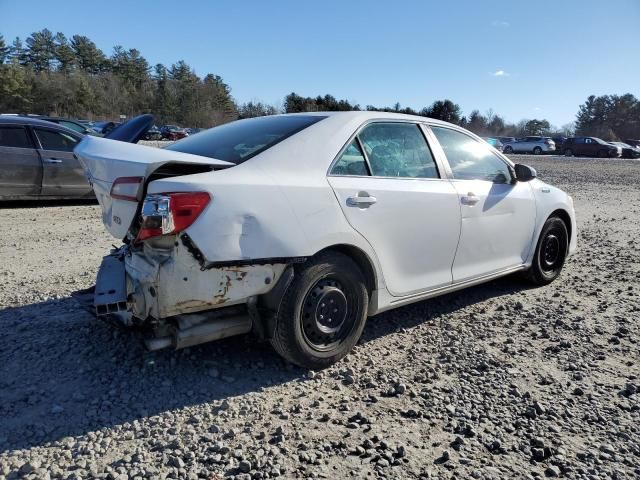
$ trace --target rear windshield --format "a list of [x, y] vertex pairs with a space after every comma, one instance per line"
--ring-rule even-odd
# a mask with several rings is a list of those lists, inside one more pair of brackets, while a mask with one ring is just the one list
[[185, 138], [167, 147], [166, 149], [218, 159], [239, 164], [264, 151], [290, 136], [295, 134], [327, 117], [324, 116], [296, 115], [294, 116], [268, 116], [236, 121], [213, 128]]

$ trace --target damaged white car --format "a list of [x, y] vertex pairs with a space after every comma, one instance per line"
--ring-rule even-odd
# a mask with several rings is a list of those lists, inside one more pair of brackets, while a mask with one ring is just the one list
[[534, 169], [513, 163], [477, 136], [456, 126], [427, 118], [381, 112], [340, 112], [281, 115], [236, 121], [199, 133], [161, 149], [87, 136], [75, 150], [100, 203], [105, 227], [124, 244], [103, 259], [92, 300], [97, 314], [114, 316], [126, 324], [143, 326], [148, 333], [147, 348], [185, 347], [250, 331], [270, 342], [285, 359], [304, 367], [320, 370], [344, 357], [358, 341], [368, 316], [520, 271], [537, 284], [544, 285], [558, 277], [567, 256], [576, 249], [576, 227], [571, 196], [538, 180]]

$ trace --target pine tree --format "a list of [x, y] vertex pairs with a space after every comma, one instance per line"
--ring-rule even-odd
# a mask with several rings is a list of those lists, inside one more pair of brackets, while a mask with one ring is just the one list
[[9, 58], [10, 52], [10, 47], [6, 45], [5, 41], [2, 35], [0, 33], [0, 65], [4, 64]]
[[58, 66], [58, 70], [65, 72], [69, 72], [73, 67], [75, 63], [75, 55], [67, 40], [66, 36], [62, 32], [57, 32], [54, 38], [55, 46], [55, 56]]
[[9, 112], [23, 112], [28, 109], [30, 101], [30, 95], [29, 87], [23, 66], [13, 64], [7, 65], [0, 65], [0, 111]]
[[54, 37], [51, 31], [45, 28], [39, 32], [34, 32], [26, 41], [28, 51], [27, 54], [28, 64], [37, 72], [46, 71], [50, 71], [55, 58], [56, 51]]
[[101, 72], [107, 70], [108, 63], [105, 55], [88, 37], [79, 35], [74, 35], [71, 40], [70, 46], [75, 55], [75, 61], [81, 70], [91, 74], [96, 74]]
[[27, 59], [26, 52], [21, 41], [20, 37], [16, 37], [12, 43], [9, 54], [9, 59], [10, 63], [15, 64], [25, 65], [27, 63]]

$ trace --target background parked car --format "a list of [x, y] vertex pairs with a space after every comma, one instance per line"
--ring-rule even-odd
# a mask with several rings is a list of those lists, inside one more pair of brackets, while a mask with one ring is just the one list
[[567, 137], [561, 136], [557, 136], [559, 137], [552, 137], [552, 139], [555, 143], [556, 147], [556, 152], [563, 152], [563, 147], [565, 140], [566, 142]]
[[640, 148], [640, 140], [628, 139], [626, 139], [625, 142], [626, 143], [632, 146]]
[[173, 125], [166, 125], [161, 128], [162, 134], [162, 138], [173, 141], [190, 136], [186, 129]]
[[515, 142], [517, 138], [513, 137], [494, 137], [498, 139], [505, 145], [508, 143]]
[[96, 132], [104, 136], [108, 134], [120, 124], [119, 122], [105, 121], [98, 121], [93, 123], [92, 129]]
[[611, 145], [599, 138], [595, 137], [570, 137], [563, 143], [563, 152], [565, 156], [582, 155], [597, 157], [617, 157], [621, 153], [618, 147]]
[[538, 154], [555, 152], [556, 148], [555, 142], [550, 137], [532, 136], [516, 139], [516, 141], [505, 144], [503, 151], [506, 153], [529, 153]]
[[482, 137], [484, 140], [499, 151], [502, 151], [504, 146], [502, 142], [497, 138], [493, 137]]
[[635, 147], [626, 143], [622, 142], [609, 142], [613, 145], [620, 148], [621, 152], [621, 158], [628, 158], [633, 159], [640, 158], [640, 147]]
[[154, 125], [144, 134], [143, 139], [146, 140], [162, 140], [163, 136], [161, 131], [158, 127]]
[[52, 122], [30, 117], [15, 116], [7, 117], [2, 116], [0, 120], [0, 200], [8, 200], [49, 198], [93, 198], [94, 194], [86, 179], [83, 168], [73, 154], [73, 149], [83, 136], [75, 131]]

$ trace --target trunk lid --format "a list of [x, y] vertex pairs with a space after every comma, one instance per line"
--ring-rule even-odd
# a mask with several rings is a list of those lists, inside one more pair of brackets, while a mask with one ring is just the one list
[[[116, 238], [124, 239], [137, 214], [140, 203], [142, 201], [146, 184], [152, 174], [162, 168], [175, 164], [197, 166], [210, 166], [212, 170], [235, 166], [233, 163], [201, 156], [90, 136], [86, 136], [75, 148], [74, 153], [82, 165], [88, 180], [94, 191], [102, 211], [102, 220], [108, 231]], [[135, 201], [114, 198], [110, 195], [113, 182], [120, 177], [142, 177]], [[182, 175], [197, 172], [184, 170], [174, 175]]]

